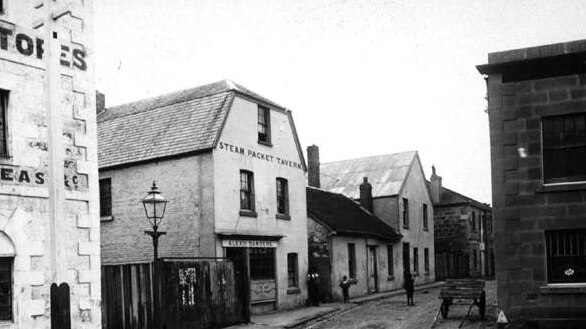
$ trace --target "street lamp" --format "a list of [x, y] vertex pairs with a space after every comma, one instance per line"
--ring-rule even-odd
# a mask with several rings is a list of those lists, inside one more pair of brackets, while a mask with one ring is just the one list
[[152, 226], [153, 230], [151, 231], [145, 231], [145, 234], [150, 235], [153, 240], [154, 255], [153, 266], [153, 328], [158, 329], [159, 295], [158, 266], [158, 241], [159, 237], [167, 233], [158, 231], [158, 227], [163, 218], [168, 201], [164, 199], [157, 187], [154, 180], [150, 191], [147, 192], [147, 196], [142, 201], [145, 210], [146, 216]]

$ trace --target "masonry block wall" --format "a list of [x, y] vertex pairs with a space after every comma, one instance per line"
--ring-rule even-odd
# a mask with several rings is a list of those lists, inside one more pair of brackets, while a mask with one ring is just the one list
[[[3, 242], [2, 257], [12, 256], [12, 320], [2, 322], [2, 328], [26, 328], [47, 327], [51, 325], [50, 287], [52, 283], [67, 283], [70, 288], [70, 312], [72, 328], [101, 328], [100, 235], [99, 228], [96, 121], [95, 114], [93, 32], [93, 1], [61, 1], [60, 5], [71, 5], [72, 14], [64, 16], [56, 22], [57, 37], [54, 42], [71, 50], [59, 59], [60, 54], [55, 54], [54, 60], [59, 63], [51, 74], [55, 88], [51, 89], [53, 116], [48, 112], [47, 66], [48, 44], [43, 29], [33, 29], [33, 22], [46, 16], [45, 7], [35, 8], [30, 1], [4, 1], [6, 11], [0, 15], [0, 25], [4, 30], [6, 47], [0, 47], [0, 88], [9, 94], [3, 126], [6, 130], [6, 152], [0, 158], [0, 238]], [[54, 147], [56, 162], [65, 175], [50, 177], [50, 150]], [[57, 186], [63, 193], [57, 198], [50, 192], [51, 186]], [[73, 64], [73, 50], [84, 59]], [[49, 126], [53, 118], [56, 122], [51, 140]], [[25, 41], [17, 48], [15, 41], [16, 36]], [[60, 209], [61, 216], [55, 216], [55, 208]], [[44, 46], [39, 45], [42, 39]]]
[[[548, 283], [546, 243], [545, 232], [551, 230], [586, 228], [584, 217], [586, 210], [586, 191], [583, 184], [549, 186], [543, 181], [542, 118], [548, 116], [586, 111], [586, 76], [583, 64], [586, 41], [579, 41], [489, 54], [489, 65], [479, 66], [479, 70], [487, 76], [494, 212], [497, 292], [499, 307], [505, 310], [507, 316], [552, 317], [574, 316], [586, 312], [586, 291], [578, 286], [560, 286]], [[577, 58], [582, 64], [572, 64]]]
[[153, 256], [152, 238], [144, 234], [144, 230], [152, 230], [152, 226], [146, 218], [142, 200], [146, 195], [154, 180], [163, 195], [169, 202], [160, 227], [161, 231], [168, 232], [159, 239], [159, 257], [215, 257], [214, 243], [202, 244], [200, 238], [213, 233], [213, 201], [210, 196], [206, 198], [203, 193], [207, 189], [213, 189], [212, 178], [212, 154], [208, 154], [155, 162], [124, 168], [100, 171], [100, 178], [111, 178], [112, 218], [106, 218], [101, 222], [102, 240], [102, 262], [109, 265], [152, 262]]

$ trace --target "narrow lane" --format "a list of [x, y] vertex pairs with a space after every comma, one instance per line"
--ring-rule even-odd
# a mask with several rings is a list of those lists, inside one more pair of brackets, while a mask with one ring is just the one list
[[[405, 295], [395, 296], [363, 304], [345, 313], [332, 317], [325, 321], [307, 324], [298, 328], [317, 329], [408, 329], [430, 328], [432, 324], [441, 301], [437, 297], [439, 288], [415, 293], [415, 306], [407, 306]], [[461, 328], [474, 329], [495, 327], [494, 323], [495, 313], [494, 281], [488, 281], [486, 285], [487, 297], [487, 319], [483, 321], [479, 319], [477, 307], [473, 307], [469, 317]], [[453, 305], [450, 309], [450, 313], [447, 320], [440, 317], [434, 327], [440, 329], [457, 328], [468, 310], [467, 306]]]

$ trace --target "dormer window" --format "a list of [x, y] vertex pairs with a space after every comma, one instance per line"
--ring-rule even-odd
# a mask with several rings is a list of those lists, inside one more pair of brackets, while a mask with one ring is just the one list
[[271, 140], [270, 131], [270, 109], [259, 105], [258, 108], [258, 142], [264, 144], [270, 145]]

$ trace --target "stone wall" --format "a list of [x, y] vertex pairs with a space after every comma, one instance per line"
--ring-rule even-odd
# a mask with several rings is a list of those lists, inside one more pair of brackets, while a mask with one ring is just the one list
[[[100, 234], [99, 229], [98, 187], [93, 45], [93, 1], [60, 1], [61, 5], [71, 4], [73, 15], [65, 15], [56, 21], [57, 38], [52, 41], [64, 54], [54, 53], [50, 71], [46, 70], [50, 51], [49, 43], [42, 29], [33, 31], [33, 20], [47, 16], [44, 7], [35, 9], [31, 1], [5, 1], [6, 13], [0, 16], [0, 25], [6, 38], [6, 47], [0, 49], [0, 88], [9, 92], [6, 120], [8, 154], [0, 158], [1, 175], [0, 196], [0, 235], [14, 247], [12, 302], [13, 321], [1, 324], [7, 328], [50, 327], [50, 284], [68, 283], [70, 290], [70, 312], [72, 327], [83, 328], [101, 328]], [[21, 42], [20, 47], [15, 46], [17, 37]], [[47, 80], [47, 72], [51, 72], [51, 79]]]
[[[550, 187], [543, 185], [542, 170], [541, 122], [543, 116], [581, 112], [586, 108], [586, 75], [567, 72], [568, 67], [581, 67], [564, 64], [569, 58], [564, 54], [577, 54], [586, 50], [586, 41], [514, 50], [489, 54], [488, 87], [494, 215], [497, 292], [499, 306], [510, 316], [522, 315], [544, 317], [554, 316], [569, 311], [573, 315], [585, 313], [586, 297], [582, 289], [569, 287], [562, 289], [547, 284], [545, 238], [545, 231], [549, 229], [562, 229], [585, 228], [584, 215], [586, 211], [586, 190], [580, 185], [565, 185]], [[534, 67], [523, 76], [514, 71], [505, 65], [518, 65], [526, 61], [533, 61]], [[541, 64], [535, 60], [548, 61], [548, 66]]]

